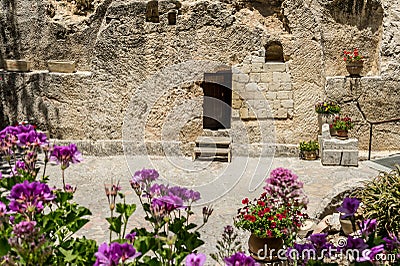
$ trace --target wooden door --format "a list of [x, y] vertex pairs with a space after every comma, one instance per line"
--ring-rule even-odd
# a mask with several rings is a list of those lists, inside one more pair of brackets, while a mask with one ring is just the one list
[[203, 128], [206, 129], [218, 130], [219, 129], [229, 129], [231, 126], [231, 113], [232, 91], [231, 89], [232, 85], [232, 75], [231, 71], [223, 71], [215, 73], [204, 73], [204, 81], [202, 85], [204, 93], [203, 112]]

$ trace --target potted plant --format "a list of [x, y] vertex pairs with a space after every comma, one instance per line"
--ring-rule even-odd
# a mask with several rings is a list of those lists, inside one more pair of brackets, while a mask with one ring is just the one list
[[359, 77], [361, 72], [363, 68], [364, 56], [360, 55], [360, 54], [357, 48], [354, 48], [353, 52], [344, 50], [344, 60], [346, 64], [346, 68], [350, 75], [350, 77]]
[[[336, 103], [332, 101], [320, 101], [315, 104], [315, 110], [318, 114], [318, 118], [319, 134], [323, 133], [322, 132], [322, 125], [326, 123], [330, 124], [331, 125], [335, 116], [335, 115], [339, 114], [340, 110], [341, 110], [340, 106]], [[331, 135], [335, 135], [332, 129], [331, 134]]]
[[352, 129], [354, 127], [354, 123], [352, 121], [350, 117], [346, 116], [344, 117], [336, 116], [332, 123], [331, 127], [336, 130], [336, 134], [339, 138], [343, 139], [347, 139], [348, 137], [348, 131]]
[[300, 156], [302, 159], [309, 160], [316, 160], [318, 155], [319, 148], [319, 144], [317, 141], [311, 140], [307, 142], [306, 141], [300, 142], [299, 146], [300, 152]]
[[277, 252], [282, 248], [284, 243], [289, 246], [293, 243], [296, 234], [307, 216], [303, 211], [308, 203], [308, 199], [303, 192], [303, 184], [294, 173], [287, 169], [281, 168], [277, 168], [271, 172], [270, 176], [266, 181], [267, 185], [264, 188], [265, 191], [257, 198], [251, 201], [247, 198], [242, 200], [243, 207], [238, 210], [238, 215], [234, 218], [234, 223], [236, 227], [249, 231], [251, 234], [248, 243], [251, 256], [258, 260], [267, 261], [273, 261], [277, 260]]

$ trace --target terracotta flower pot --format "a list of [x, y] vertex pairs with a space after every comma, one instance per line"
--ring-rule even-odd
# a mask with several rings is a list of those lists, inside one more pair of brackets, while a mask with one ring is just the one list
[[336, 130], [336, 134], [338, 138], [343, 139], [347, 139], [348, 137], [348, 131], [346, 130]]
[[363, 61], [355, 61], [353, 62], [349, 62], [346, 64], [346, 68], [350, 75], [350, 77], [360, 77], [360, 73], [362, 72], [363, 68]]
[[308, 160], [316, 160], [317, 158], [317, 152], [316, 150], [314, 151], [302, 151], [303, 157], [303, 159]]
[[264, 238], [257, 237], [256, 235], [252, 234], [251, 235], [248, 242], [248, 243], [250, 255], [255, 259], [259, 261], [274, 261], [278, 260], [278, 251], [283, 248], [283, 239], [281, 238], [272, 237]]

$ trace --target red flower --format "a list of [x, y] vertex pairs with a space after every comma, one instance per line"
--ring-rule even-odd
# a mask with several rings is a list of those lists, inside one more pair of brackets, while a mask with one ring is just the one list
[[270, 236], [271, 238], [272, 234], [272, 231], [271, 230], [267, 230], [267, 232], [266, 232], [268, 236]]
[[265, 202], [262, 201], [258, 201], [258, 205], [263, 206], [265, 206]]
[[270, 216], [269, 218], [268, 216], [268, 220], [272, 221], [272, 219], [273, 221], [275, 217], [274, 216]]
[[274, 222], [271, 223], [271, 228], [275, 228], [276, 227], [276, 223]]
[[269, 213], [270, 212], [270, 208], [266, 207], [268, 208], [266, 208], [262, 211], [265, 213]]
[[249, 203], [249, 199], [247, 198], [246, 198], [242, 200], [242, 204], [248, 204]]
[[259, 211], [258, 214], [259, 217], [263, 217], [264, 216], [264, 212], [263, 211]]

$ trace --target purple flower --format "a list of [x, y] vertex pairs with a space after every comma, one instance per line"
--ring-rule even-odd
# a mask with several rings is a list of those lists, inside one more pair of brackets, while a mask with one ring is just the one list
[[224, 227], [224, 233], [228, 235], [229, 236], [231, 236], [233, 234], [234, 230], [232, 226], [230, 225], [228, 225]]
[[159, 173], [154, 169], [141, 169], [143, 170], [136, 171], [134, 174], [134, 175], [130, 181], [131, 185], [134, 184], [139, 184], [142, 189], [142, 190], [146, 190], [148, 193], [149, 185], [159, 177]]
[[22, 213], [26, 211], [29, 212], [39, 212], [43, 210], [44, 204], [50, 202], [56, 198], [52, 191], [47, 184], [41, 183], [37, 181], [30, 183], [26, 180], [22, 183], [17, 184], [12, 187], [9, 197], [10, 201], [9, 206], [10, 210]]
[[347, 241], [347, 243], [345, 247], [343, 248], [346, 250], [358, 250], [361, 252], [368, 248], [368, 244], [366, 244], [363, 238], [353, 238], [352, 236], [348, 236]]
[[171, 194], [167, 196], [163, 196], [159, 198], [154, 198], [151, 203], [151, 207], [153, 211], [159, 213], [159, 216], [163, 216], [170, 213], [176, 209], [184, 207], [182, 199], [178, 197]]
[[186, 261], [185, 266], [203, 266], [205, 263], [206, 259], [206, 255], [201, 253], [198, 254], [192, 253], [186, 257], [185, 263]]
[[314, 234], [309, 237], [309, 241], [314, 245], [316, 249], [320, 249], [321, 248], [327, 243], [327, 239], [326, 238], [328, 234], [326, 233], [320, 233], [318, 234]]
[[141, 255], [141, 253], [136, 251], [134, 247], [127, 243], [121, 244], [116, 242], [112, 242], [109, 247], [107, 243], [104, 243], [99, 247], [98, 252], [95, 253], [96, 259], [94, 266], [115, 266], [119, 264], [120, 260], [123, 262], [129, 259], [133, 259]]
[[28, 166], [26, 165], [24, 161], [19, 160], [17, 161], [16, 161], [15, 165], [12, 172], [11, 171], [11, 176], [16, 175], [21, 171], [26, 171], [28, 170]]
[[74, 164], [82, 161], [82, 157], [75, 144], [70, 144], [67, 146], [58, 146], [54, 145], [53, 150], [50, 157], [50, 160], [57, 162], [57, 164], [61, 164], [61, 167], [64, 171], [64, 169], [68, 168], [70, 163]]
[[132, 233], [126, 235], [125, 238], [126, 239], [131, 243], [133, 243], [137, 234], [136, 232], [132, 232]]
[[367, 236], [371, 235], [371, 234], [375, 233], [375, 232], [377, 228], [377, 220], [375, 219], [366, 219], [368, 220], [364, 220], [361, 224], [360, 222], [360, 228], [362, 235]]
[[43, 146], [48, 144], [47, 135], [42, 132], [36, 132], [33, 128], [32, 130], [25, 132], [23, 132], [17, 135], [18, 139], [18, 145], [21, 146]]
[[389, 250], [387, 251], [392, 251], [398, 249], [400, 249], [400, 237], [397, 236], [393, 233], [389, 233], [389, 235], [388, 237], [384, 237], [383, 240], [385, 241], [386, 247]]
[[24, 238], [27, 236], [31, 235], [34, 231], [36, 224], [36, 222], [34, 221], [23, 221], [18, 224], [14, 225], [13, 230], [14, 235], [20, 238]]
[[231, 256], [224, 259], [224, 261], [226, 264], [226, 266], [234, 266], [238, 265], [243, 266], [258, 266], [259, 264], [255, 262], [255, 260], [250, 256], [248, 256], [241, 252], [237, 252]]
[[76, 187], [71, 186], [70, 184], [66, 184], [65, 187], [65, 192], [72, 193], [74, 193], [76, 191]]
[[7, 207], [4, 203], [0, 201], [0, 217], [3, 216], [8, 213], [7, 211]]
[[0, 181], [3, 177], [1, 171], [0, 173]]
[[293, 173], [289, 170], [284, 168], [277, 168], [271, 171], [270, 177], [266, 179], [266, 185], [264, 188], [265, 190], [270, 196], [286, 203], [292, 201], [297, 201], [303, 205], [307, 205], [308, 199], [303, 190], [303, 184], [298, 178], [298, 176]]
[[346, 218], [354, 216], [354, 215], [357, 211], [358, 208], [360, 204], [360, 201], [358, 200], [359, 199], [346, 197], [343, 201], [341, 207], [337, 208], [338, 211], [344, 214], [344, 215], [341, 216], [341, 219], [346, 219]]

